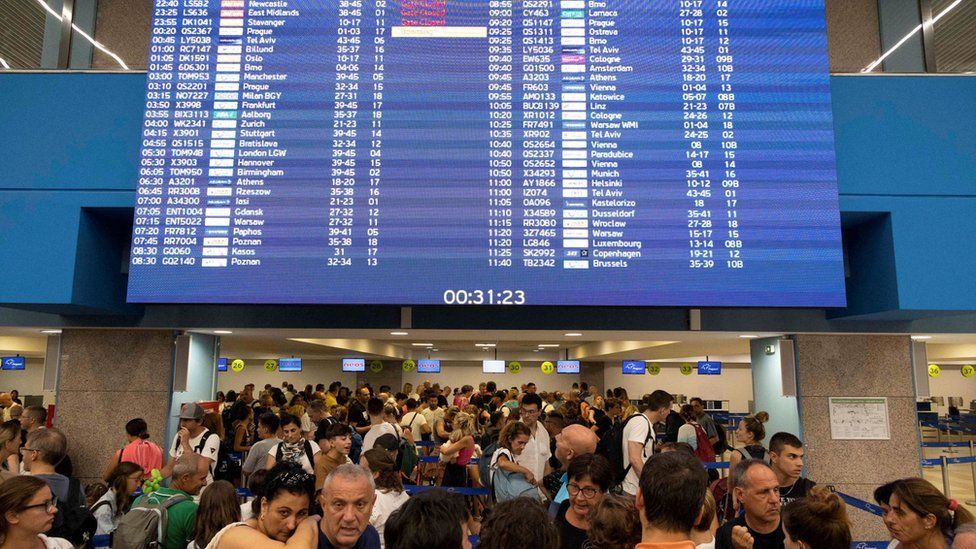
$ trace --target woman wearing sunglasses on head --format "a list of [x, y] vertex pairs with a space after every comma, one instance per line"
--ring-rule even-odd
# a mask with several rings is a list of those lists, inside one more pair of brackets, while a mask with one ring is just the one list
[[44, 480], [28, 476], [20, 476], [9, 480], [0, 485], [0, 549], [73, 549], [72, 544], [63, 538], [49, 538], [43, 534], [52, 528], [57, 510], [57, 500]]

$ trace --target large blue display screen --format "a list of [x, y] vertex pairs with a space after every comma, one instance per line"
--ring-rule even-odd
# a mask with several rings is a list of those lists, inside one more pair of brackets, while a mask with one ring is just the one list
[[609, 0], [155, 0], [128, 298], [133, 302], [743, 306], [845, 306], [823, 0], [679, 0], [667, 1]]

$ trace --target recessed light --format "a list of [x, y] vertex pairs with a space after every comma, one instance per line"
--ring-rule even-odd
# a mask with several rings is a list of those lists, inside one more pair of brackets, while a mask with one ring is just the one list
[[584, 334], [577, 332], [571, 332], [569, 333], [565, 333], [564, 336], [569, 337], [580, 337]]
[[41, 330], [40, 333], [45, 334], [61, 334], [63, 330], [57, 329], [49, 329], [47, 330]]
[[911, 339], [915, 341], [921, 341], [928, 340], [932, 339], [932, 336], [914, 335], [916, 336], [911, 336]]
[[436, 348], [432, 348], [428, 350], [435, 352], [439, 351], [440, 350]]
[[430, 343], [412, 343], [412, 346], [425, 347], [433, 347], [434, 344]]
[[533, 352], [540, 352], [540, 350], [538, 349], [534, 349]]
[[390, 335], [395, 336], [404, 336], [409, 335], [408, 332], [402, 331], [394, 331], [390, 332]]
[[492, 343], [476, 343], [475, 346], [478, 347], [496, 347], [496, 344]]
[[233, 332], [229, 330], [214, 330], [213, 333], [221, 335], [232, 334]]
[[538, 347], [541, 348], [551, 348], [560, 347], [560, 345], [558, 344], [539, 344]]
[[759, 337], [760, 336], [749, 334], [742, 334], [744, 335], [739, 335], [739, 338], [746, 339], [755, 339]]

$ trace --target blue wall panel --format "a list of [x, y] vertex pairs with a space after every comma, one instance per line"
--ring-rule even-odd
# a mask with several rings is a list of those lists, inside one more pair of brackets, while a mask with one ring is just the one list
[[[892, 318], [913, 318], [915, 311], [976, 311], [976, 297], [969, 275], [976, 270], [976, 121], [976, 78], [916, 76], [832, 77], [838, 176], [847, 237], [863, 246], [854, 252], [858, 259], [883, 258], [886, 265], [851, 274], [848, 284], [850, 309], [836, 315], [864, 315], [894, 310], [905, 313]], [[0, 258], [13, 267], [0, 269], [0, 304], [52, 304], [111, 310], [119, 292], [115, 281], [95, 290], [88, 281], [101, 280], [97, 274], [117, 268], [89, 264], [109, 256], [84, 252], [97, 244], [99, 232], [83, 225], [81, 208], [131, 208], [134, 200], [145, 75], [137, 74], [32, 73], [0, 75], [0, 150], [4, 151], [4, 169], [0, 176]], [[890, 238], [882, 238], [877, 225], [864, 225], [873, 232], [860, 235], [859, 222], [890, 215]]]

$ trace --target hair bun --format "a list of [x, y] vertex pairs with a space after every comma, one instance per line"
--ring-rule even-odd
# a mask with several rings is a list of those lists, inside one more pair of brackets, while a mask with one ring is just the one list
[[764, 411], [760, 411], [760, 412], [755, 413], [753, 417], [758, 421], [761, 423], [766, 423], [769, 419], [769, 415], [768, 413]]

